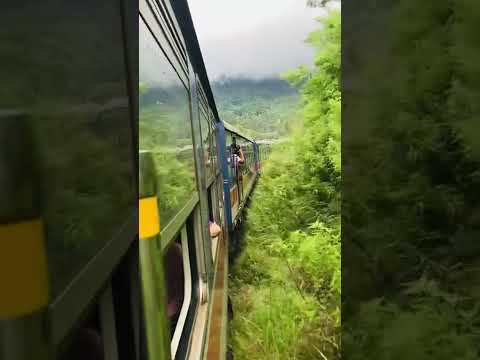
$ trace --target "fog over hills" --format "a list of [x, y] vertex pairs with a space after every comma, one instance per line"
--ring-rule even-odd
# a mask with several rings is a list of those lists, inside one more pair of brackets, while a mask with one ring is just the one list
[[252, 0], [235, 1], [217, 0], [189, 0], [189, 5], [210, 80], [216, 80], [223, 76], [232, 77], [241, 76], [255, 78], [274, 77], [290, 69], [295, 68], [303, 64], [312, 65], [314, 50], [304, 41], [310, 32], [318, 28], [318, 22], [314, 19], [326, 15], [327, 9], [307, 7], [307, 1], [297, 0], [264, 0], [260, 1]]
[[286, 81], [278, 78], [269, 78], [255, 79], [243, 77], [228, 78], [223, 77], [211, 83], [221, 118], [257, 139], [272, 139], [281, 137], [287, 133], [291, 122], [296, 118], [299, 98], [296, 89], [292, 88]]
[[[301, 65], [313, 66], [314, 50], [305, 40], [309, 34], [320, 26], [316, 19], [326, 14], [328, 9], [307, 7], [307, 0], [247, 0], [239, 1], [217, 0], [188, 0], [204, 61], [221, 118], [256, 138], [279, 138], [290, 132], [290, 128], [298, 116], [298, 107], [299, 97], [296, 90], [280, 78], [282, 74]], [[338, 7], [338, 3], [334, 2], [333, 7]]]

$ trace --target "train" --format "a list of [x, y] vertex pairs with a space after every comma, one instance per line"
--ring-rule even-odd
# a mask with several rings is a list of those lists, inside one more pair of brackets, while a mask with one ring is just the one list
[[[158, 12], [149, 1], [140, 1], [140, 86], [143, 92], [140, 96], [139, 122], [140, 126], [140, 204], [140, 259], [148, 359], [223, 359], [227, 358], [228, 292], [229, 243], [241, 221], [243, 211], [253, 190], [261, 168], [261, 156], [264, 161], [268, 152], [252, 138], [220, 118], [215, 102], [187, 4], [182, 2], [164, 2], [165, 7]], [[219, 230], [215, 235], [210, 232], [211, 225], [217, 225]], [[168, 175], [161, 170], [166, 167], [169, 171]]]
[[[50, 42], [38, 43], [35, 31], [30, 38], [22, 31], [23, 42], [55, 56], [58, 66], [52, 68], [48, 56], [30, 58], [25, 61], [35, 68], [59, 72], [55, 85], [41, 83], [28, 93], [31, 99], [12, 110], [0, 110], [0, 147], [5, 155], [0, 158], [0, 282], [3, 286], [0, 301], [0, 360], [47, 360], [106, 359], [110, 360], [229, 359], [227, 332], [230, 314], [228, 300], [229, 250], [272, 144], [267, 141], [257, 141], [221, 119], [217, 109], [193, 23], [186, 0], [140, 0], [137, 6], [125, 0], [89, 1], [79, 3], [48, 1], [28, 7], [31, 23], [55, 35]], [[92, 38], [91, 43], [74, 41], [60, 54], [57, 49], [71, 36], [68, 27], [81, 29]], [[57, 26], [48, 14], [57, 14], [63, 22]], [[19, 89], [23, 85], [20, 69], [16, 76]], [[90, 74], [84, 84], [81, 74]], [[85, 50], [90, 48], [91, 58], [85, 56]]]

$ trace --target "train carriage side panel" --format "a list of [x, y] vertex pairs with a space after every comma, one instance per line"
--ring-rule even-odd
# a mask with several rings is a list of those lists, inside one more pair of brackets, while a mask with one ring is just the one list
[[[253, 148], [254, 146], [254, 141], [229, 124], [224, 121], [224, 125], [226, 130], [226, 154], [229, 165], [228, 169], [230, 181], [230, 185], [229, 196], [231, 201], [232, 223], [232, 228], [234, 228], [240, 218], [241, 214], [252, 191], [258, 175], [256, 170], [254, 161], [255, 157]], [[233, 167], [233, 153], [230, 151], [233, 141], [234, 136], [237, 142], [241, 146], [244, 153], [245, 160], [245, 164], [237, 168]]]

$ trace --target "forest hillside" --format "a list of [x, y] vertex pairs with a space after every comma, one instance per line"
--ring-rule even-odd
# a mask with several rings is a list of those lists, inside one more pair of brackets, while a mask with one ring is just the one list
[[321, 20], [322, 26], [308, 37], [308, 43], [316, 48], [315, 66], [312, 70], [304, 67], [290, 71], [283, 77], [299, 91], [301, 117], [288, 142], [277, 144], [265, 166], [248, 211], [246, 235], [243, 240], [243, 251], [234, 264], [231, 291], [234, 313], [230, 339], [235, 359], [243, 360], [336, 359], [340, 358], [340, 301], [341, 283], [340, 230], [340, 195], [341, 173], [340, 138], [340, 14], [335, 12]]
[[247, 77], [239, 78], [233, 78], [223, 77], [211, 84], [222, 119], [226, 121], [245, 133], [257, 139], [275, 139], [283, 136], [289, 132], [292, 123], [298, 116], [298, 108], [299, 98], [297, 90], [286, 81], [280, 78], [251, 79]]

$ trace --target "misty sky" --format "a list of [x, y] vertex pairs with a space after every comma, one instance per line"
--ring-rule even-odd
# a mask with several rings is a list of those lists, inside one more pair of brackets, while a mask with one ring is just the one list
[[310, 8], [306, 6], [306, 0], [188, 0], [190, 9], [207, 70], [210, 79], [214, 80], [223, 75], [230, 76], [246, 76], [258, 78], [275, 75], [303, 64], [312, 65], [313, 57], [313, 49], [303, 42], [310, 32], [318, 27], [318, 22], [313, 19], [325, 14], [325, 10], [318, 8]]

